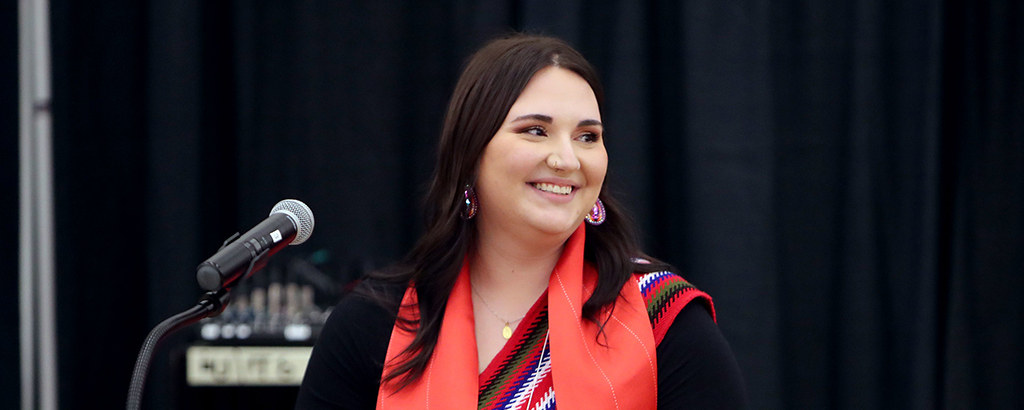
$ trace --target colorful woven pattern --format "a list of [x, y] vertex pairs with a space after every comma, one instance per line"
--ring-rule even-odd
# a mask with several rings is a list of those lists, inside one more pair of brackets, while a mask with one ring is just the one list
[[[535, 306], [523, 321], [529, 324], [524, 331], [521, 324], [509, 341], [513, 349], [508, 349], [509, 345], [498, 354], [502, 358], [496, 367], [494, 363], [481, 374], [478, 409], [554, 409], [554, 398], [552, 380], [550, 376], [551, 364], [550, 352], [545, 346], [548, 327], [548, 313], [546, 303], [541, 306]], [[524, 407], [528, 399], [534, 407]], [[534, 391], [533, 398], [529, 393]], [[546, 296], [541, 298], [546, 302]]]
[[654, 333], [656, 342], [660, 343], [677, 315], [689, 302], [696, 298], [700, 298], [705, 304], [714, 320], [715, 314], [710, 297], [676, 274], [669, 272], [652, 272], [654, 273], [638, 274], [637, 278], [641, 293], [647, 304], [647, 309]]
[[[482, 410], [510, 409], [539, 410], [550, 410], [556, 408], [551, 373], [550, 352], [546, 343], [548, 320], [547, 298], [545, 293], [524, 319], [521, 325], [517, 328], [509, 342], [480, 376], [480, 384], [478, 408]], [[683, 307], [695, 298], [702, 298], [714, 318], [714, 312], [709, 297], [679, 276], [667, 271], [635, 275], [645, 301], [656, 342], [660, 343], [675, 317]]]

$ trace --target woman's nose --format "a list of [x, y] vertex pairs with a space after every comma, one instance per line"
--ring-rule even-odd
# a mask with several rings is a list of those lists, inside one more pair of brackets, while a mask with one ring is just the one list
[[561, 171], [574, 171], [580, 168], [580, 164], [575, 152], [570, 138], [559, 138], [553, 140], [554, 147], [552, 147], [552, 151], [547, 158], [547, 164], [550, 168]]

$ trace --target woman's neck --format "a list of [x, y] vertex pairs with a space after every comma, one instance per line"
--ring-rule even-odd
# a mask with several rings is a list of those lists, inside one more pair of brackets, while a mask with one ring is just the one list
[[492, 303], [503, 305], [510, 310], [521, 310], [524, 305], [528, 309], [548, 286], [550, 275], [560, 257], [566, 238], [552, 237], [544, 237], [524, 239], [505, 233], [499, 234], [480, 226], [473, 256], [470, 262], [471, 279], [474, 288]]

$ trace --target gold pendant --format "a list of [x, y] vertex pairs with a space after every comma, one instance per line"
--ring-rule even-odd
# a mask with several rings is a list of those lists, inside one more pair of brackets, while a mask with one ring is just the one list
[[512, 335], [512, 330], [507, 321], [502, 331], [502, 335], [507, 341]]

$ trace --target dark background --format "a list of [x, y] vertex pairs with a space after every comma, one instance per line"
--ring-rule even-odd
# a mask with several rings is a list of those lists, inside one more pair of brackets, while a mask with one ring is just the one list
[[18, 31], [17, 2], [0, 2], [0, 212], [5, 216], [0, 218], [0, 283], [0, 403], [17, 403], [20, 398], [20, 364], [18, 320], [18, 283], [19, 191], [19, 134]]
[[[193, 305], [200, 294], [193, 271], [230, 234], [259, 222], [280, 198], [302, 198], [317, 214], [316, 233], [291, 255], [330, 250], [337, 270], [355, 264], [380, 266], [401, 257], [419, 232], [418, 198], [429, 174], [444, 107], [464, 59], [487, 39], [513, 29], [556, 35], [574, 44], [600, 70], [607, 90], [606, 122], [611, 185], [621, 191], [641, 227], [648, 252], [679, 267], [682, 274], [715, 298], [720, 327], [735, 350], [755, 409], [813, 408], [960, 409], [1018, 409], [1024, 407], [1024, 298], [1016, 297], [1024, 278], [1024, 2], [1006, 0], [696, 1], [372, 1], [360, 2], [171, 0], [79, 2], [52, 0], [52, 29], [60, 396], [63, 409], [123, 407], [132, 366], [145, 334], [159, 321]], [[0, 274], [0, 403], [18, 402], [16, 274]], [[15, 5], [0, 8], [0, 134], [17, 135], [17, 50]], [[151, 375], [146, 408], [169, 408], [175, 394], [166, 347]], [[4, 137], [0, 165], [3, 192], [17, 192], [17, 139]], [[17, 195], [2, 195], [4, 232], [16, 232]], [[3, 271], [17, 272], [15, 235], [4, 235]]]

